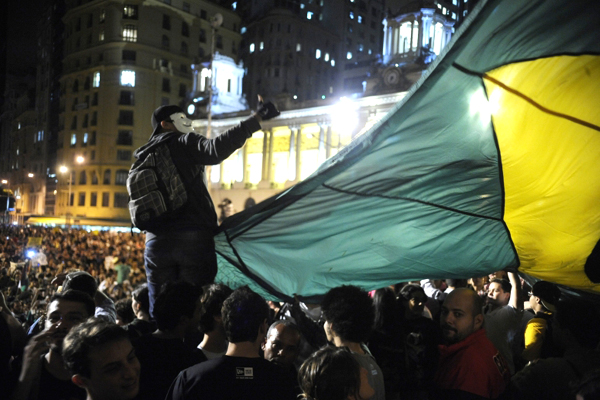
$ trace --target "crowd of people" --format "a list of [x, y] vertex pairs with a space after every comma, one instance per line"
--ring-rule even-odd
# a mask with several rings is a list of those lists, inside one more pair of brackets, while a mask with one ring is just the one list
[[520, 399], [594, 399], [600, 394], [600, 320], [595, 306], [566, 295], [554, 284], [540, 280], [531, 287], [514, 272], [500, 271], [485, 277], [405, 282], [368, 292], [351, 284], [331, 289], [318, 304], [268, 302], [247, 287], [233, 289], [217, 282], [199, 287], [185, 280], [165, 282], [152, 305], [144, 269], [144, 234], [13, 226], [4, 228], [0, 242], [0, 316], [1, 360], [0, 383], [2, 398], [18, 399], [267, 399], [358, 400], [515, 398]]

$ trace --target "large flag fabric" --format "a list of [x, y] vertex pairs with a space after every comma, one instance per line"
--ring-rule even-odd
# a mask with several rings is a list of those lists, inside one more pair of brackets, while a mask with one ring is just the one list
[[229, 219], [215, 238], [219, 267], [217, 279], [233, 287], [247, 284], [267, 298], [288, 300], [295, 294], [306, 301], [317, 300], [332, 287], [350, 283], [370, 290], [403, 281], [427, 278], [463, 278], [484, 275], [504, 268], [517, 268], [528, 275], [594, 293], [600, 291], [600, 30], [600, 2], [596, 0], [483, 0], [461, 27], [446, 50], [400, 104], [371, 129], [320, 167], [314, 175], [283, 193]]

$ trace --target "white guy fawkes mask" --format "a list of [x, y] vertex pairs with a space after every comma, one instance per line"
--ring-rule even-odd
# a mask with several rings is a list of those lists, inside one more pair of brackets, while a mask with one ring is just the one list
[[170, 118], [178, 131], [182, 133], [188, 133], [193, 131], [192, 125], [192, 121], [182, 112], [178, 112], [171, 115], [170, 114]]

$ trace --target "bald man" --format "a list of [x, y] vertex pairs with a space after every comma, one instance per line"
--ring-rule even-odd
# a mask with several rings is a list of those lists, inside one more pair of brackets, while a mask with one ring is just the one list
[[440, 321], [445, 344], [440, 346], [440, 358], [435, 381], [442, 397], [459, 398], [471, 398], [475, 395], [484, 398], [497, 398], [504, 390], [510, 378], [510, 374], [505, 360], [487, 337], [484, 329], [483, 301], [473, 290], [465, 288], [458, 288], [451, 292], [446, 298], [442, 306]]

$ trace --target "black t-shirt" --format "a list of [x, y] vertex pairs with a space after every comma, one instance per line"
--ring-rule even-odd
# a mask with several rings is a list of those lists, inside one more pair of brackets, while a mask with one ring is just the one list
[[60, 380], [56, 378], [47, 371], [45, 365], [43, 365], [39, 384], [37, 400], [84, 400], [87, 398], [87, 394], [85, 390], [77, 386], [70, 380]]
[[137, 398], [141, 400], [164, 400], [166, 394], [171, 384], [178, 374], [183, 370], [199, 363], [206, 361], [206, 357], [200, 350], [185, 343], [179, 339], [161, 339], [151, 335], [145, 335], [134, 341], [135, 350], [141, 366], [140, 383], [140, 391]]
[[297, 395], [294, 380], [280, 367], [261, 358], [253, 358], [222, 356], [187, 369], [181, 372], [170, 388], [166, 400], [193, 399], [220, 400], [243, 399], [278, 400], [295, 400]]

